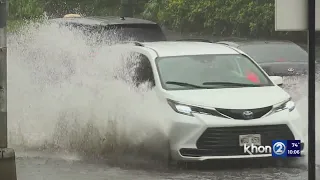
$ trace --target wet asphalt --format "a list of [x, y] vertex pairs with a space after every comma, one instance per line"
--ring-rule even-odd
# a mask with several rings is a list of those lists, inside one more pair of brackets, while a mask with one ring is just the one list
[[[52, 159], [43, 157], [39, 158], [32, 157], [18, 158], [17, 159], [17, 174], [19, 180], [76, 180], [74, 179], [81, 180], [131, 180], [135, 179], [140, 180], [167, 180], [171, 179], [180, 180], [218, 180], [222, 179], [241, 180], [291, 180], [307, 180], [307, 171], [305, 165], [298, 165], [301, 167], [281, 167], [281, 165], [269, 162], [264, 165], [259, 162], [250, 162], [250, 164], [245, 164], [242, 162], [219, 162], [220, 164], [209, 162], [199, 163], [188, 166], [178, 167], [172, 167], [171, 169], [163, 168], [150, 168], [146, 169], [130, 167], [131, 168], [119, 167], [112, 167], [106, 164], [100, 163], [91, 163], [80, 161], [75, 161], [56, 159]], [[318, 177], [320, 177], [320, 170], [317, 170]]]

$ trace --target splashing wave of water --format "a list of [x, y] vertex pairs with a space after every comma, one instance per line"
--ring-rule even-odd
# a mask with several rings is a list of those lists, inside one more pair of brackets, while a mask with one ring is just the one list
[[114, 79], [115, 75], [131, 75], [121, 70], [124, 56], [122, 52], [116, 52], [108, 50], [111, 41], [116, 44], [116, 38], [110, 36], [107, 44], [99, 46], [88, 45], [88, 39], [79, 32], [47, 23], [31, 23], [18, 33], [9, 35], [8, 44], [8, 107], [9, 145], [22, 149], [61, 151], [76, 153], [83, 157], [99, 156], [97, 157], [118, 158], [127, 155], [146, 157], [150, 154], [154, 158], [166, 155], [166, 139], [169, 122], [164, 115], [165, 110], [158, 101], [153, 91], [146, 91], [147, 85], [143, 85], [138, 88], [119, 80]]
[[[293, 98], [296, 102], [296, 106], [300, 113], [302, 118], [303, 118], [303, 123], [300, 125], [304, 128], [308, 128], [308, 95], [307, 97], [308, 91], [308, 76], [303, 76], [298, 78], [294, 77], [295, 78], [289, 77], [284, 79], [284, 83], [286, 84], [285, 89]], [[316, 129], [320, 127], [319, 118], [319, 112], [317, 112], [320, 108], [320, 101], [318, 100], [320, 97], [320, 74], [318, 71], [316, 74]], [[320, 145], [320, 134], [316, 132], [316, 153], [318, 149], [319, 151]], [[319, 157], [316, 157], [316, 163], [320, 165], [320, 161]], [[307, 157], [306, 156], [303, 160], [303, 161], [305, 165], [307, 161]], [[308, 138], [308, 136], [306, 133], [305, 135], [305, 139], [307, 142]], [[305, 145], [307, 152], [307, 148], [308, 144]], [[303, 131], [306, 132], [307, 134], [307, 131]]]

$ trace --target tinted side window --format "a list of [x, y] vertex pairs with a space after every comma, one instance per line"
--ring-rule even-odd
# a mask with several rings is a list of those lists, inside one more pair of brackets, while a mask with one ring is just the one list
[[151, 64], [147, 56], [143, 55], [144, 54], [137, 53], [137, 56], [134, 56], [138, 58], [137, 61], [136, 67], [134, 71], [134, 81], [136, 85], [137, 86], [138, 86], [143, 83], [148, 82], [150, 83], [152, 87], [155, 86], [154, 74], [153, 73]]
[[68, 23], [63, 23], [59, 25], [62, 26], [69, 28], [72, 31], [76, 33], [76, 32], [80, 32], [84, 34], [86, 37], [90, 38], [94, 35], [100, 31], [101, 33], [101, 28], [100, 28], [96, 26], [85, 25], [76, 23], [70, 23], [66, 22]]
[[104, 32], [108, 34], [108, 30], [113, 30], [110, 32], [115, 32], [121, 39], [122, 40], [133, 40], [145, 42], [161, 41], [165, 41], [167, 39], [158, 24], [123, 24], [121, 25], [114, 25], [107, 27], [106, 32]]

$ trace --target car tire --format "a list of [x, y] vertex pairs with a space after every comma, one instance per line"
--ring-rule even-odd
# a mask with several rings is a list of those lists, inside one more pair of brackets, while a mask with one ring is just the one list
[[172, 168], [172, 167], [176, 166], [176, 162], [172, 159], [171, 153], [169, 150], [168, 155], [167, 162], [168, 168]]
[[172, 157], [171, 153], [170, 142], [168, 142], [167, 149], [167, 162], [168, 168], [171, 168], [176, 166], [177, 164], [177, 163]]
[[189, 167], [188, 166], [189, 163], [184, 161], [179, 161], [173, 160], [171, 154], [168, 158], [168, 168], [171, 169], [177, 169]]
[[167, 165], [169, 169], [177, 168], [179, 167], [186, 166], [186, 162], [182, 161], [178, 161], [173, 159], [171, 153], [170, 142], [168, 142], [168, 146], [167, 151], [168, 151], [167, 156]]

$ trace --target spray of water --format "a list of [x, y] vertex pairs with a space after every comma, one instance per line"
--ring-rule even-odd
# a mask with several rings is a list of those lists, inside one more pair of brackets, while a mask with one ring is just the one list
[[[308, 140], [308, 130], [307, 132], [308, 124], [308, 95], [307, 97], [308, 91], [308, 76], [302, 76], [297, 78], [295, 77], [289, 77], [284, 79], [285, 86], [285, 90], [290, 94], [297, 103], [296, 106], [301, 115], [302, 119], [302, 121], [300, 125], [301, 131], [302, 132], [304, 132], [304, 136], [306, 141]], [[320, 108], [320, 100], [319, 102], [320, 94], [320, 74], [318, 71], [316, 74], [316, 130], [319, 126], [320, 128], [320, 122], [319, 113], [317, 112]], [[316, 152], [319, 150], [320, 146], [320, 134], [316, 132]], [[298, 163], [300, 163], [306, 165], [307, 161], [307, 156]], [[318, 156], [316, 156], [316, 162], [319, 166], [320, 160]], [[306, 142], [305, 147], [306, 152], [308, 152], [308, 142]]]
[[[304, 83], [300, 83], [298, 88], [303, 90], [301, 98], [297, 101], [297, 107], [304, 121], [302, 126], [305, 130], [305, 139], [307, 142], [308, 138], [307, 130], [308, 124], [308, 95], [307, 97], [308, 89], [307, 78], [308, 77], [304, 78]], [[320, 85], [319, 87], [320, 75], [318, 74], [317, 73], [316, 80], [316, 164], [320, 165], [320, 160], [318, 155], [317, 154], [318, 150], [319, 152], [320, 144], [320, 135], [317, 131], [320, 127], [320, 119], [319, 115], [320, 103], [319, 99], [320, 97]], [[307, 163], [307, 156], [303, 159], [304, 163]], [[306, 144], [306, 153], [308, 150], [308, 141]]]
[[[154, 159], [163, 159], [167, 153], [167, 130], [170, 123], [164, 115], [167, 107], [159, 103], [154, 92], [148, 89], [148, 84], [144, 84], [137, 88], [130, 83], [130, 71], [124, 68], [127, 58], [133, 62], [136, 58], [127, 56], [126, 50], [118, 51], [110, 49], [110, 44], [117, 43], [117, 37], [111, 32], [106, 38], [106, 43], [101, 45], [95, 45], [82, 32], [61, 27], [55, 24], [51, 24], [45, 20], [41, 23], [30, 23], [17, 33], [8, 35], [8, 110], [9, 144], [19, 149], [30, 150], [73, 153], [83, 158], [95, 157], [112, 159], [112, 161], [121, 160], [126, 156]], [[117, 80], [113, 77], [122, 77]]]

